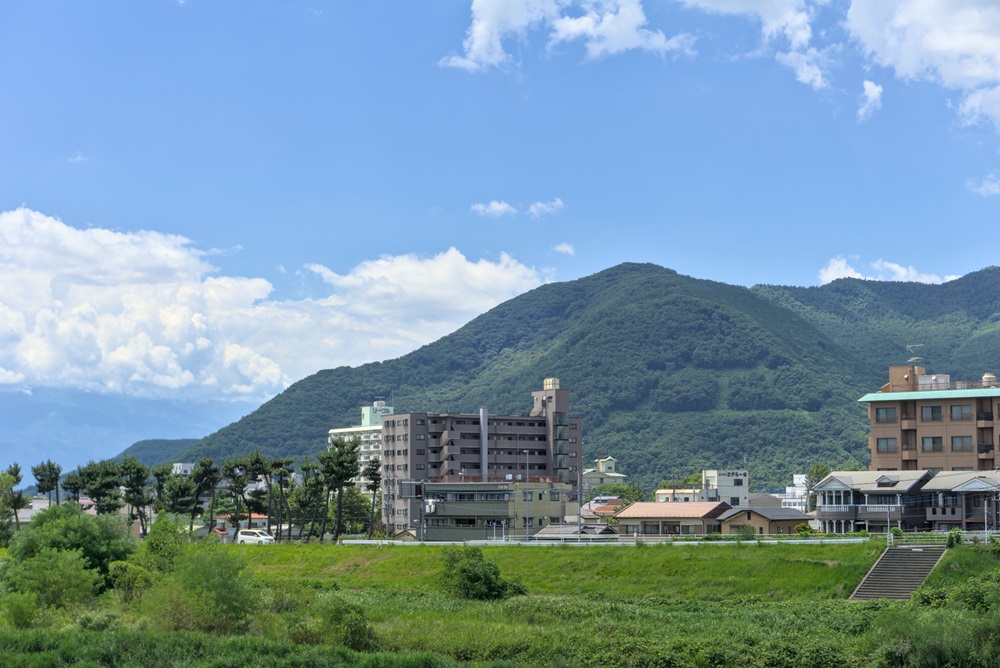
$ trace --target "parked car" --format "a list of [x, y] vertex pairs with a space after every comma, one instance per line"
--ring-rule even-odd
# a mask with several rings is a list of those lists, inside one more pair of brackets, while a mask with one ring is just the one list
[[237, 532], [236, 542], [240, 544], [272, 544], [276, 541], [270, 534], [262, 530], [246, 529], [242, 529]]

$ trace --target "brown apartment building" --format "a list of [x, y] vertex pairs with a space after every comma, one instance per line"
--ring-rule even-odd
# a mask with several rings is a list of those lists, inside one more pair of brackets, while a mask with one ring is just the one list
[[877, 392], [865, 395], [859, 401], [867, 403], [871, 428], [869, 439], [872, 471], [992, 471], [996, 465], [997, 434], [994, 425], [994, 417], [1000, 410], [1000, 386], [992, 373], [985, 374], [980, 381], [951, 381], [950, 376], [942, 374], [928, 375], [921, 366], [894, 366], [889, 368], [889, 382]]
[[[562, 483], [570, 485], [572, 500], [576, 497], [583, 438], [581, 420], [570, 416], [570, 390], [561, 389], [557, 378], [546, 378], [542, 390], [532, 392], [533, 406], [527, 415], [490, 415], [486, 408], [481, 408], [478, 414], [456, 413], [398, 413], [382, 416], [383, 513], [389, 532], [416, 528], [427, 513], [422, 513], [423, 482], [444, 483]], [[508, 526], [512, 526], [516, 519], [511, 516]]]

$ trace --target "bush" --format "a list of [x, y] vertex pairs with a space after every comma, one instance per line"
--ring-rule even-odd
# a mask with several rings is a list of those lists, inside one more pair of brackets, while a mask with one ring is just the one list
[[808, 523], [803, 522], [799, 524], [794, 527], [794, 532], [801, 536], [809, 536], [814, 532]]
[[26, 629], [31, 627], [38, 615], [38, 604], [35, 595], [31, 593], [12, 592], [0, 597], [0, 608], [7, 623], [18, 629]]
[[230, 633], [243, 630], [250, 615], [256, 608], [260, 594], [246, 569], [246, 558], [241, 554], [214, 543], [203, 543], [189, 545], [183, 554], [176, 559], [173, 573], [166, 576], [146, 595], [141, 608], [155, 626], [168, 630], [185, 630]]
[[124, 561], [111, 562], [109, 569], [109, 575], [113, 588], [119, 595], [124, 603], [131, 604], [139, 600], [146, 591], [154, 584], [154, 575], [140, 566]]
[[331, 635], [331, 640], [337, 644], [341, 644], [352, 650], [362, 652], [374, 651], [378, 646], [378, 640], [360, 607], [349, 603], [338, 597], [332, 596], [323, 601], [319, 610], [319, 617], [323, 625]]
[[59, 550], [51, 548], [44, 548], [36, 555], [25, 560], [8, 562], [4, 565], [3, 578], [4, 584], [10, 591], [33, 594], [42, 606], [58, 607], [85, 602], [94, 596], [102, 581], [101, 576], [95, 571], [88, 568], [83, 553], [79, 550]]
[[175, 561], [183, 552], [188, 540], [187, 531], [173, 522], [165, 513], [160, 513], [152, 525], [148, 535], [139, 548], [134, 560], [139, 565], [148, 571], [161, 572], [169, 572], [173, 570]]
[[89, 516], [77, 504], [52, 506], [37, 514], [28, 526], [18, 531], [8, 550], [8, 554], [14, 561], [24, 561], [37, 556], [46, 549], [61, 551], [78, 551], [83, 557], [86, 567], [98, 572], [103, 577], [107, 576], [110, 562], [126, 559], [136, 547], [129, 536], [124, 517], [113, 515]]
[[527, 594], [525, 587], [518, 581], [505, 580], [500, 575], [498, 565], [484, 558], [481, 547], [466, 547], [462, 549], [448, 548], [443, 551], [444, 566], [441, 572], [441, 580], [446, 591], [462, 598], [481, 600], [497, 600], [516, 595]]

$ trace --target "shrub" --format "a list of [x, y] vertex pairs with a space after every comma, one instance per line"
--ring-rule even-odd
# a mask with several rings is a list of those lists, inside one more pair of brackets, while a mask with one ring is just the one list
[[60, 607], [86, 601], [92, 598], [100, 586], [102, 579], [97, 572], [88, 568], [81, 550], [59, 550], [51, 548], [44, 548], [32, 558], [6, 563], [3, 574], [3, 582], [10, 591], [33, 594], [42, 606]]
[[739, 538], [739, 540], [753, 540], [755, 537], [755, 533], [753, 527], [746, 525], [742, 525], [737, 530], [737, 535]]
[[36, 515], [28, 526], [18, 531], [9, 548], [8, 554], [14, 561], [23, 561], [37, 556], [46, 549], [61, 551], [77, 551], [82, 555], [87, 568], [97, 571], [103, 577], [107, 575], [111, 561], [125, 560], [134, 549], [134, 544], [129, 537], [124, 517], [113, 515], [89, 516], [77, 504], [52, 506]]
[[18, 629], [26, 629], [31, 627], [38, 615], [38, 603], [34, 594], [26, 592], [12, 592], [0, 597], [0, 607], [7, 622], [12, 626]]
[[212, 542], [189, 545], [183, 554], [176, 559], [173, 573], [166, 576], [146, 595], [141, 608], [155, 626], [169, 630], [186, 630], [229, 633], [244, 630], [248, 618], [258, 605], [259, 593], [252, 578], [246, 571], [246, 560], [242, 553], [234, 552]]
[[161, 513], [153, 523], [147, 537], [140, 546], [134, 559], [135, 563], [149, 571], [162, 572], [169, 572], [173, 570], [175, 561], [183, 552], [188, 540], [186, 531], [171, 520], [166, 513]]
[[109, 575], [113, 588], [119, 595], [124, 603], [131, 604], [139, 600], [146, 591], [154, 584], [154, 575], [142, 567], [125, 561], [117, 561], [111, 563], [109, 567]]
[[110, 610], [94, 610], [92, 611], [86, 611], [80, 614], [77, 620], [78, 625], [82, 630], [93, 631], [108, 631], [115, 630], [120, 627], [120, 620], [117, 614]]
[[366, 618], [361, 608], [335, 596], [331, 596], [325, 599], [319, 608], [319, 617], [324, 626], [332, 636], [331, 640], [337, 644], [341, 644], [354, 651], [365, 652], [376, 650], [378, 646], [377, 638]]
[[814, 532], [808, 523], [803, 522], [799, 524], [794, 527], [794, 532], [801, 536], [809, 536]]
[[497, 600], [516, 595], [527, 594], [525, 587], [518, 581], [505, 580], [500, 575], [498, 566], [493, 562], [484, 558], [481, 547], [466, 547], [462, 549], [448, 548], [443, 551], [444, 566], [440, 575], [444, 588], [449, 592], [461, 598], [484, 600]]

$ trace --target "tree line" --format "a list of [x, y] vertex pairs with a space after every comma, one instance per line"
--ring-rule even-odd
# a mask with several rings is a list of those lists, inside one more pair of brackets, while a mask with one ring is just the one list
[[[279, 541], [324, 539], [330, 528], [334, 541], [346, 530], [374, 532], [377, 524], [378, 491], [382, 478], [380, 460], [372, 459], [362, 468], [359, 453], [360, 439], [331, 438], [329, 448], [296, 464], [292, 457], [269, 457], [258, 452], [230, 457], [219, 466], [212, 458], [201, 458], [187, 475], [174, 471], [170, 463], [148, 467], [133, 456], [90, 462], [64, 475], [60, 465], [49, 460], [31, 468], [39, 495], [47, 495], [50, 503], [77, 502], [83, 497], [90, 498], [98, 515], [121, 513], [138, 526], [140, 535], [145, 536], [154, 514], [167, 513], [185, 518], [191, 532], [199, 516], [209, 528], [222, 516], [236, 528], [256, 515], [266, 516], [266, 529]], [[21, 466], [16, 462], [0, 475], [0, 545], [6, 545], [19, 525], [21, 512], [31, 505], [20, 486], [22, 481]], [[368, 481], [363, 487], [370, 497], [355, 487], [354, 478], [360, 474]], [[331, 518], [331, 499], [335, 502]]]

